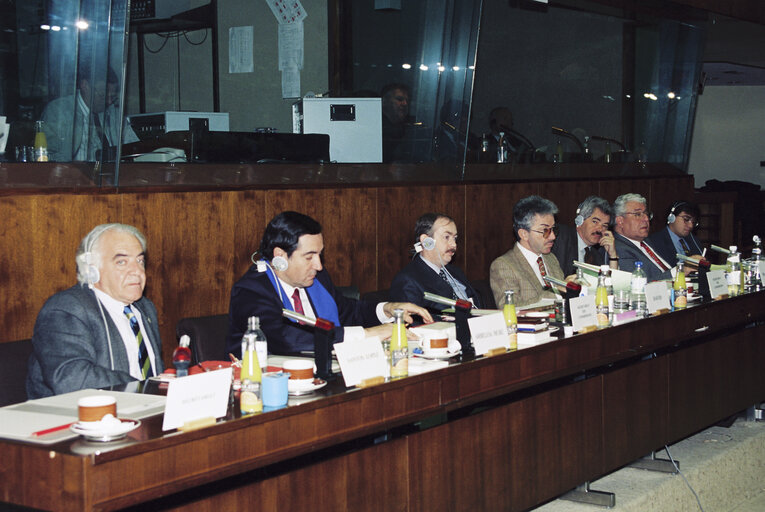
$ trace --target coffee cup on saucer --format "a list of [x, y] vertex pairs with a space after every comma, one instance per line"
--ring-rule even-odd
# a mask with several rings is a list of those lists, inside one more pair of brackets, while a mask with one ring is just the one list
[[445, 356], [448, 352], [449, 339], [447, 335], [443, 333], [429, 333], [422, 336], [420, 340], [420, 345], [425, 356]]
[[284, 372], [290, 374], [288, 382], [288, 390], [294, 392], [309, 389], [313, 386], [314, 376], [314, 361], [306, 359], [292, 359], [284, 361], [282, 367]]
[[101, 424], [102, 419], [109, 414], [113, 418], [117, 418], [116, 397], [108, 395], [93, 395], [83, 397], [78, 399], [78, 416], [80, 428], [98, 428]]

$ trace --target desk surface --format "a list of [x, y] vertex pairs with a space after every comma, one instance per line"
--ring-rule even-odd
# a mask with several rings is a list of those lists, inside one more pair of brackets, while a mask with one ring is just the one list
[[[308, 398], [293, 399], [288, 408], [242, 418], [233, 410], [225, 420], [203, 430], [185, 433], [162, 433], [162, 416], [144, 419], [142, 425], [124, 441], [108, 446], [74, 440], [43, 447], [12, 441], [0, 441], [3, 455], [0, 459], [0, 497], [6, 501], [44, 509], [104, 510], [121, 508], [256, 470], [331, 448], [407, 428], [430, 417], [453, 414], [498, 399], [511, 402], [559, 386], [581, 386], [575, 383], [597, 369], [637, 365], [649, 354], [674, 351], [733, 333], [765, 319], [764, 291], [577, 336], [489, 358], [478, 358], [437, 371], [390, 382], [372, 388], [346, 390], [340, 378]], [[460, 420], [447, 424], [451, 429], [460, 425]], [[382, 444], [394, 450], [396, 442]]]

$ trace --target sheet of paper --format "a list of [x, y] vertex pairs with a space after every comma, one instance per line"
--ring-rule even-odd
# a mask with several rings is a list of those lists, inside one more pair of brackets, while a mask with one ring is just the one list
[[266, 1], [275, 17], [280, 24], [289, 24], [304, 20], [308, 15], [299, 0], [266, 0]]
[[578, 332], [585, 328], [597, 325], [596, 308], [594, 295], [588, 295], [569, 299], [571, 318], [574, 332]]
[[167, 399], [163, 424], [163, 431], [179, 428], [186, 422], [209, 417], [218, 418], [226, 415], [232, 379], [232, 367], [222, 369], [201, 373], [173, 380], [168, 385]]
[[495, 348], [504, 347], [509, 349], [509, 338], [507, 332], [507, 327], [502, 313], [498, 312], [495, 314], [468, 318], [468, 322], [472, 339], [472, 343], [477, 355], [483, 355]]
[[296, 68], [302, 70], [304, 62], [304, 27], [302, 22], [297, 22], [286, 25], [279, 25], [278, 32], [278, 55], [279, 69], [283, 71]]
[[253, 52], [253, 26], [229, 27], [229, 73], [246, 73], [254, 71]]
[[706, 274], [709, 286], [711, 298], [716, 298], [722, 295], [728, 294], [728, 290], [725, 272], [721, 270], [714, 270], [716, 271], [711, 271]]
[[365, 379], [386, 375], [387, 361], [379, 338], [374, 337], [364, 341], [336, 343], [334, 347], [346, 387], [356, 386]]
[[655, 281], [647, 284], [645, 289], [647, 310], [650, 315], [661, 309], [670, 309], [669, 289], [666, 281]]

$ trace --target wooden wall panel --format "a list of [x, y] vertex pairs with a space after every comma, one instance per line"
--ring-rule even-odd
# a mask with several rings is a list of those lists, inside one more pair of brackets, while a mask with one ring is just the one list
[[266, 198], [266, 222], [282, 211], [293, 210], [309, 215], [321, 223], [324, 242], [323, 260], [335, 284], [344, 286], [354, 284], [364, 291], [375, 289], [377, 269], [376, 264], [377, 234], [375, 224], [377, 190], [369, 188], [351, 188], [333, 189], [328, 188], [311, 190], [277, 190], [268, 192]]
[[477, 184], [468, 186], [465, 193], [467, 206], [465, 225], [465, 241], [462, 246], [469, 259], [464, 269], [469, 279], [488, 279], [490, 263], [510, 249], [515, 243], [513, 228], [512, 211], [515, 204], [520, 198], [539, 193], [539, 185], [535, 183], [496, 183], [494, 184]]
[[456, 264], [465, 269], [466, 259], [465, 240], [470, 236], [465, 227], [465, 203], [464, 184], [456, 183], [442, 186], [433, 185], [423, 186], [380, 188], [378, 192], [378, 214], [377, 219], [379, 243], [377, 252], [378, 264], [378, 284], [376, 289], [388, 289], [394, 277], [412, 258], [413, 243], [415, 242], [414, 229], [416, 221], [422, 214], [430, 212], [444, 213], [454, 218], [459, 232], [458, 247], [455, 259]]

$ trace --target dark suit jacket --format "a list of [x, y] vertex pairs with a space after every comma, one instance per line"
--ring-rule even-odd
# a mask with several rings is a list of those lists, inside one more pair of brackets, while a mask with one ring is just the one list
[[[126, 383], [135, 380], [129, 373], [129, 363], [124, 343], [108, 312], [104, 309], [102, 314], [94, 291], [83, 285], [75, 286], [58, 293], [47, 300], [37, 317], [32, 340], [33, 352], [28, 363], [27, 394], [30, 399], [90, 388], [102, 388]], [[132, 304], [139, 311], [153, 350], [155, 365], [158, 372], [163, 370], [161, 347], [156, 308], [150, 300], [144, 297]], [[109, 349], [110, 341], [114, 363], [112, 367]]]
[[[578, 234], [575, 228], [565, 225], [558, 224], [558, 232], [551, 252], [555, 255], [562, 269], [565, 277], [576, 273], [576, 268], [573, 263], [578, 257]], [[608, 263], [606, 250], [602, 247], [596, 246], [595, 260], [594, 264], [599, 265], [603, 265]]]
[[[617, 233], [614, 233], [616, 250], [619, 257], [619, 268], [624, 271], [631, 272], [634, 270], [634, 265], [636, 261], [641, 261], [648, 281], [653, 281], [665, 279], [672, 279], [671, 270], [663, 271], [649, 258], [641, 251], [629, 240], [625, 237]], [[656, 252], [656, 249], [646, 240], [643, 241]]]
[[[669, 231], [669, 227], [667, 226], [662, 229], [653, 233], [647, 237], [646, 242], [666, 261], [674, 267], [677, 263], [677, 250], [672, 241]], [[686, 237], [682, 237], [688, 246], [691, 254], [701, 254], [702, 251], [692, 234]]]
[[[269, 353], [278, 354], [290, 354], [314, 350], [314, 341], [313, 328], [300, 325], [282, 316], [283, 304], [276, 290], [265, 272], [259, 272], [254, 264], [234, 285], [231, 293], [229, 317], [229, 334], [227, 342], [227, 351], [237, 355], [241, 354], [241, 339], [246, 329], [249, 316], [259, 316], [261, 328], [266, 336]], [[334, 287], [326, 270], [321, 270], [316, 277], [334, 299], [338, 309], [340, 324], [336, 330], [336, 342], [342, 342], [343, 336], [342, 326], [361, 326], [368, 327], [380, 324], [375, 311], [376, 304], [351, 299], [344, 296]], [[312, 302], [312, 309], [317, 310]]]
[[[430, 310], [440, 312], [449, 307], [423, 299], [423, 292], [428, 292], [451, 298], [452, 294], [452, 287], [424, 261], [419, 254], [414, 257], [410, 263], [395, 276], [391, 284], [389, 295], [392, 301], [409, 302], [422, 306]], [[462, 271], [457, 266], [450, 263], [445, 268], [457, 281], [465, 286], [467, 296], [473, 299], [476, 307], [483, 308], [483, 303], [479, 294], [475, 291]]]

